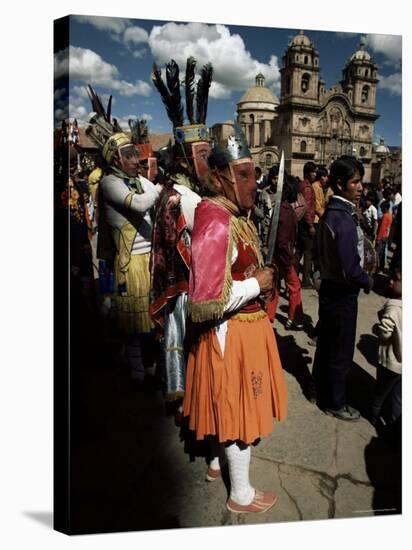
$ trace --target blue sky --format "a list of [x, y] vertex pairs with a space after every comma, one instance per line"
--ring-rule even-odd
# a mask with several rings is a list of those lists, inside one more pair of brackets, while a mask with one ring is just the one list
[[[169, 132], [171, 127], [158, 93], [149, 79], [154, 60], [161, 67], [173, 57], [184, 71], [186, 58], [192, 54], [198, 61], [198, 68], [210, 60], [214, 67], [214, 80], [210, 93], [207, 121], [209, 126], [235, 117], [236, 103], [247, 89], [254, 85], [256, 73], [261, 72], [266, 76], [266, 84], [279, 97], [282, 57], [289, 42], [300, 30], [199, 23], [189, 23], [90, 16], [72, 16], [70, 30], [70, 116], [78, 119], [82, 124], [88, 120], [91, 108], [85, 89], [86, 83], [91, 83], [106, 101], [111, 93], [114, 98], [113, 113], [125, 128], [129, 117], [147, 118], [150, 132], [158, 133]], [[375, 124], [374, 142], [383, 136], [387, 145], [401, 146], [401, 37], [393, 35], [377, 35], [365, 34], [367, 44], [366, 48], [378, 66], [377, 113], [381, 115]], [[319, 51], [321, 75], [326, 82], [327, 89], [340, 80], [344, 66], [352, 54], [358, 49], [361, 35], [352, 33], [316, 31], [304, 29]], [[67, 96], [57, 83], [56, 98], [56, 116], [61, 115], [64, 102], [58, 103]], [[55, 58], [55, 73], [58, 77], [65, 72], [64, 56], [57, 54]]]

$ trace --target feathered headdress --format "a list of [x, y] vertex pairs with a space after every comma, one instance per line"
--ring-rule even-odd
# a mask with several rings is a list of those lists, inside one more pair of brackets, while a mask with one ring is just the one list
[[146, 120], [141, 119], [141, 120], [128, 119], [128, 123], [131, 133], [131, 139], [132, 143], [136, 145], [140, 144], [149, 143], [148, 132], [148, 126]]
[[100, 98], [89, 84], [87, 91], [92, 104], [94, 114], [90, 120], [86, 133], [97, 145], [100, 148], [103, 158], [110, 164], [119, 147], [131, 142], [130, 138], [125, 134], [115, 118], [112, 119], [111, 112], [112, 96], [110, 96], [108, 103], [107, 108], [105, 109]]
[[135, 146], [139, 153], [139, 158], [141, 161], [146, 160], [153, 155], [152, 147], [149, 141], [148, 132], [148, 128], [146, 120], [137, 120], [129, 119], [128, 121], [129, 127], [131, 131], [131, 141]]
[[180, 91], [179, 68], [175, 61], [173, 60], [166, 64], [166, 77], [167, 87], [162, 78], [161, 73], [156, 64], [153, 65], [152, 82], [161, 95], [162, 100], [166, 107], [167, 114], [173, 125], [174, 134], [176, 142], [181, 143], [188, 143], [198, 141], [203, 141], [208, 139], [208, 131], [205, 125], [210, 85], [212, 81], [213, 69], [211, 63], [207, 64], [202, 68], [196, 89], [196, 117], [194, 112], [195, 94], [195, 74], [196, 60], [192, 57], [188, 57], [186, 65], [186, 69], [184, 83], [185, 89], [186, 111], [189, 124], [184, 125], [184, 118], [181, 94]]

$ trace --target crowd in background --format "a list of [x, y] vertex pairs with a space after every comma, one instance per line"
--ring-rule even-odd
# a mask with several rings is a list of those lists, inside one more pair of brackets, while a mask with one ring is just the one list
[[[329, 184], [328, 168], [307, 162], [301, 175], [292, 175], [285, 172], [280, 200], [281, 206], [274, 263], [278, 273], [278, 282], [275, 295], [266, 308], [271, 321], [276, 320], [276, 310], [282, 287], [289, 304], [285, 328], [289, 330], [307, 330], [316, 346], [317, 327], [305, 327], [304, 322], [304, 296], [302, 289], [319, 289], [320, 279], [316, 245], [316, 238], [319, 222], [324, 215], [333, 192]], [[70, 234], [70, 263], [71, 275], [79, 281], [86, 300], [107, 317], [110, 313], [110, 297], [113, 292], [113, 279], [110, 267], [97, 259], [96, 246], [98, 224], [98, 184], [103, 172], [100, 166], [88, 161], [87, 166], [73, 168], [66, 186], [59, 191], [59, 206], [69, 214]], [[357, 217], [364, 236], [370, 243], [370, 252], [377, 255], [372, 259], [370, 275], [387, 274], [391, 286], [401, 290], [402, 204], [401, 185], [393, 185], [388, 179], [382, 179], [376, 186], [365, 182], [357, 207]], [[264, 176], [259, 166], [255, 170], [257, 190], [255, 205], [251, 212], [251, 218], [255, 224], [260, 239], [262, 253], [265, 258], [273, 210], [278, 191], [279, 165], [273, 165]], [[390, 388], [397, 387], [392, 421], [396, 421], [400, 416], [400, 371], [382, 368], [378, 373], [377, 396], [371, 417], [374, 423], [379, 416], [380, 407]], [[392, 321], [388, 322], [383, 309], [379, 314], [380, 321], [374, 330], [382, 342], [399, 329]], [[381, 364], [387, 362], [382, 351]]]

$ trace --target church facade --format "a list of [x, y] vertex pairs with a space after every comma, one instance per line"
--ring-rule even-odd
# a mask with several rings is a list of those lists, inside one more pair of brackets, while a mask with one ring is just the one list
[[[365, 48], [365, 43], [362, 39], [359, 48], [348, 61], [342, 72], [342, 80], [327, 91], [321, 77], [319, 53], [309, 37], [302, 31], [290, 41], [284, 55], [281, 70], [281, 88], [279, 100], [265, 85], [263, 74], [257, 75], [255, 85], [244, 94], [237, 105], [237, 119], [245, 134], [255, 162], [265, 173], [271, 165], [280, 161], [281, 150], [285, 155], [285, 169], [296, 176], [303, 177], [303, 165], [308, 161], [328, 167], [333, 160], [343, 154], [354, 155], [363, 162], [365, 169], [364, 181], [371, 181], [372, 172], [374, 123], [379, 116], [376, 111], [377, 66]], [[214, 125], [213, 134], [222, 136], [223, 125]]]

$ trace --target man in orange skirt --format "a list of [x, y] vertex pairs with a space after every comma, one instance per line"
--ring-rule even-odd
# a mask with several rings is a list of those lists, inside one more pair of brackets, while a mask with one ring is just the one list
[[[248, 215], [254, 204], [256, 188], [252, 158], [239, 126], [235, 125], [233, 135], [223, 144], [215, 144], [208, 162], [211, 169], [207, 195], [196, 208], [192, 238], [192, 262], [190, 270], [188, 312], [192, 327], [186, 378], [186, 391], [183, 406], [183, 414], [188, 417], [189, 428], [195, 431], [198, 440], [213, 435], [223, 449], [228, 463], [231, 486], [230, 496], [226, 504], [229, 510], [236, 513], [264, 513], [276, 503], [277, 497], [273, 492], [254, 489], [249, 481], [249, 469], [252, 444], [272, 431], [273, 417], [280, 421], [286, 417], [287, 403], [287, 390], [274, 334], [262, 303], [273, 294], [273, 268], [264, 268], [256, 230]], [[206, 479], [213, 480], [220, 476], [220, 464], [218, 456], [212, 458]]]

